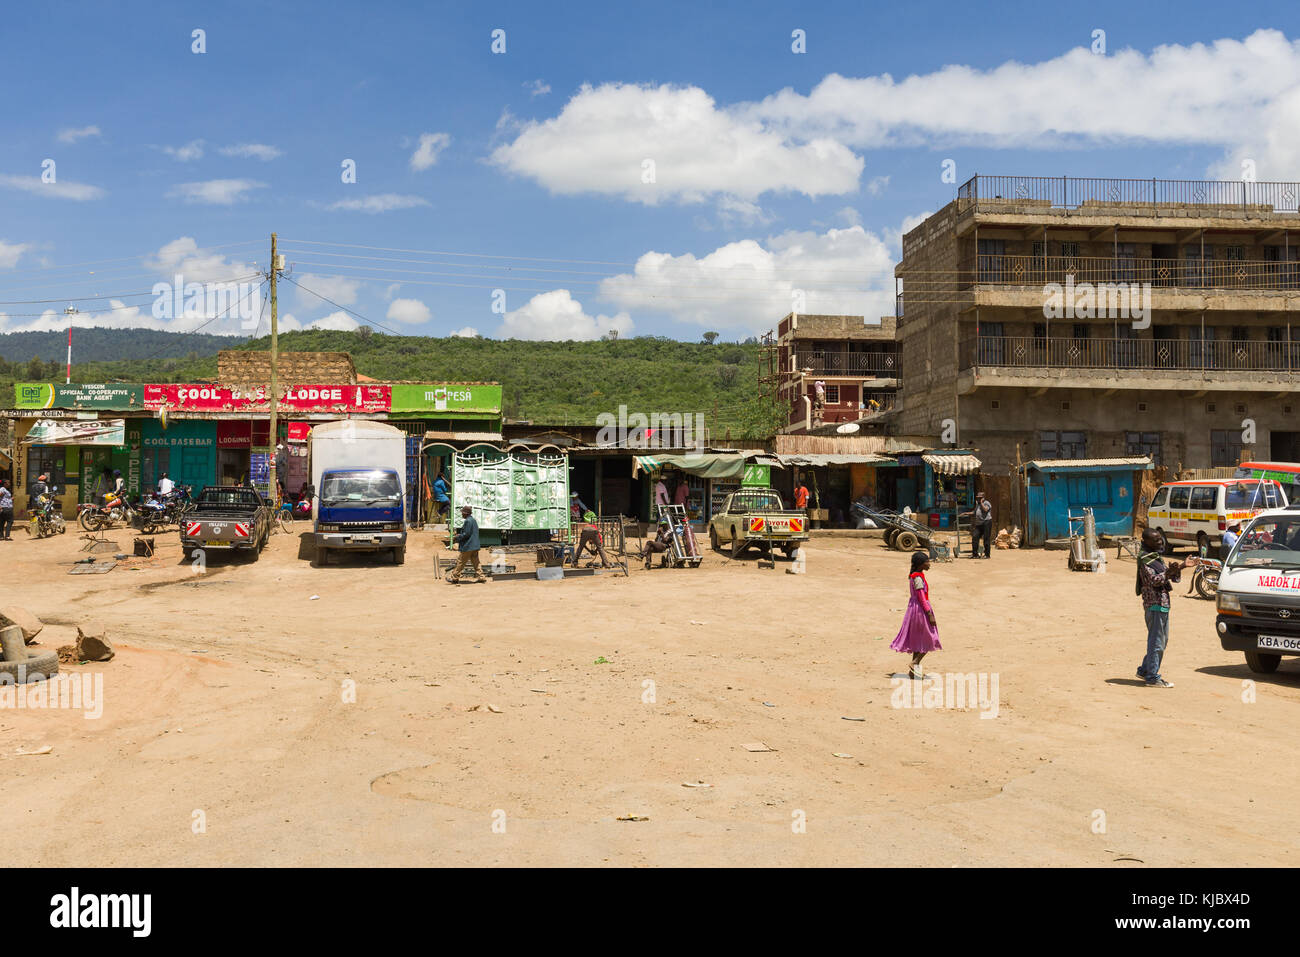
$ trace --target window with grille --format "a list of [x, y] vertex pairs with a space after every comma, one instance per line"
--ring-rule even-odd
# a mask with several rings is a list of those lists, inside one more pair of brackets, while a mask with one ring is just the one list
[[1080, 459], [1086, 457], [1086, 433], [1080, 432], [1043, 431], [1039, 433], [1040, 453], [1043, 458], [1054, 459]]
[[27, 485], [29, 489], [37, 480], [40, 474], [48, 475], [48, 484], [61, 491], [65, 485], [64, 464], [67, 450], [61, 446], [45, 446], [33, 445], [28, 449], [27, 466]]
[[[1154, 464], [1160, 464], [1160, 456], [1161, 438], [1158, 432], [1126, 432], [1125, 436], [1126, 446], [1126, 456], [1149, 456]], [[1140, 404], [1140, 411], [1146, 411]]]
[[1228, 430], [1211, 430], [1211, 467], [1228, 467], [1235, 466], [1240, 462], [1243, 445], [1242, 440], [1242, 433], [1238, 428]]
[[837, 385], [826, 385], [826, 404], [838, 404], [840, 401], [840, 387]]

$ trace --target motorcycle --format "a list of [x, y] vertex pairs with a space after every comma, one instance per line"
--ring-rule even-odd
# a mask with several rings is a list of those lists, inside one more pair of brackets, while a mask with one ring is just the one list
[[1217, 594], [1217, 589], [1223, 566], [1223, 561], [1208, 558], [1203, 551], [1193, 569], [1187, 594], [1195, 590], [1199, 597], [1210, 600], [1214, 599]]
[[85, 502], [78, 506], [78, 521], [82, 528], [90, 532], [112, 527], [119, 523], [130, 524], [134, 512], [124, 497], [111, 493], [106, 498], [103, 506]]
[[35, 506], [29, 509], [30, 518], [29, 531], [31, 537], [39, 539], [56, 534], [62, 534], [66, 532], [66, 525], [60, 511], [60, 503], [47, 495], [42, 495], [37, 498]]
[[156, 494], [141, 502], [139, 510], [141, 530], [147, 534], [176, 521], [169, 509], [168, 503], [160, 499]]

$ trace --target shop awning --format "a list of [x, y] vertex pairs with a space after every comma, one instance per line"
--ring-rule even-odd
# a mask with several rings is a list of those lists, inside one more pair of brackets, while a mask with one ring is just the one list
[[896, 467], [899, 463], [893, 458], [872, 453], [842, 454], [789, 454], [780, 456], [782, 462], [789, 466], [810, 467], [842, 466], [847, 465], [868, 465], [876, 467]]
[[975, 455], [967, 453], [952, 453], [930, 452], [922, 454], [922, 460], [937, 473], [943, 475], [964, 475], [976, 472], [981, 466], [981, 462]]
[[125, 444], [125, 419], [70, 420], [66, 419], [39, 419], [22, 439], [23, 444], [121, 446]]
[[722, 479], [738, 479], [743, 476], [747, 456], [742, 452], [724, 453], [678, 454], [664, 453], [653, 455], [634, 456], [634, 460], [639, 468], [648, 472], [655, 471], [667, 465], [690, 474], [705, 478]]

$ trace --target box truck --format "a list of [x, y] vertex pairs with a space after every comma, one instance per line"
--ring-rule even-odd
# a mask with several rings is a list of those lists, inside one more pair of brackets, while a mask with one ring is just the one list
[[319, 564], [328, 564], [336, 551], [390, 552], [395, 565], [404, 563], [406, 539], [405, 505], [406, 446], [404, 433], [392, 426], [369, 420], [350, 419], [314, 425], [309, 438], [309, 468], [314, 489], [313, 516], [316, 553]]

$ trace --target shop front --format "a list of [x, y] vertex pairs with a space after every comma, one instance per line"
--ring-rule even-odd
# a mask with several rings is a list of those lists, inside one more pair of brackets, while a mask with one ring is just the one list
[[141, 449], [140, 464], [140, 479], [143, 490], [153, 490], [164, 473], [176, 484], [192, 486], [196, 491], [208, 485], [220, 484], [217, 468], [218, 422], [212, 420], [152, 418], [140, 420]]
[[770, 487], [772, 467], [782, 467], [777, 459], [762, 452], [736, 451], [705, 453], [660, 453], [633, 456], [633, 474], [642, 473], [641, 496], [637, 517], [647, 522], [655, 520], [656, 491], [661, 483], [669, 503], [683, 505], [692, 525], [702, 529], [722, 506], [728, 494], [743, 486]]
[[956, 525], [958, 514], [969, 511], [975, 506], [976, 478], [981, 462], [970, 450], [935, 450], [921, 454], [926, 479], [919, 511], [923, 513], [931, 527], [946, 529]]

